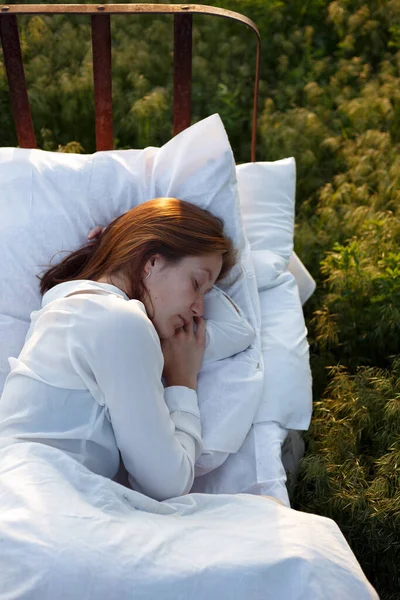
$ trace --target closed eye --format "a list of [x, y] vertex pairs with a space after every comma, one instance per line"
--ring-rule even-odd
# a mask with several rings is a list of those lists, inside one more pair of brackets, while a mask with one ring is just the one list
[[197, 281], [194, 278], [193, 281], [194, 289], [197, 291], [199, 289], [199, 285]]

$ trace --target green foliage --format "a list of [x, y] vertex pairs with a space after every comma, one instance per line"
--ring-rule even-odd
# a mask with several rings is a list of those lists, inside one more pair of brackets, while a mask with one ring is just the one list
[[332, 159], [333, 150], [328, 143], [330, 134], [329, 128], [314, 111], [303, 107], [298, 107], [284, 111], [277, 111], [272, 99], [265, 101], [265, 106], [260, 119], [260, 145], [263, 151], [262, 153], [265, 160], [275, 160], [284, 156], [295, 155], [297, 162], [297, 194], [302, 197], [311, 199], [316, 191], [329, 179], [333, 176], [332, 167], [335, 168]]
[[346, 537], [356, 556], [361, 557], [366, 576], [380, 589], [386, 589], [388, 580], [392, 582], [391, 590], [399, 589], [400, 580], [397, 566], [400, 560], [399, 535], [400, 525], [400, 355], [392, 360], [391, 369], [386, 370], [370, 367], [359, 367], [353, 376], [344, 367], [338, 366], [330, 368], [330, 382], [322, 399], [315, 403], [313, 422], [306, 438], [310, 449], [301, 465], [300, 482], [297, 487], [294, 507], [330, 517], [336, 521]]
[[[296, 508], [336, 519], [366, 573], [383, 600], [394, 600], [400, 585], [398, 571], [399, 515], [400, 397], [400, 0], [217, 0], [209, 3], [245, 14], [258, 25], [263, 45], [262, 54], [258, 130], [258, 160], [273, 160], [294, 155], [297, 165], [295, 249], [317, 281], [317, 290], [305, 307], [310, 345], [314, 387], [315, 408], [295, 499]], [[20, 18], [20, 33], [29, 93], [38, 143], [43, 149], [66, 152], [93, 152], [95, 148], [90, 20], [83, 16], [41, 16]], [[173, 23], [169, 16], [113, 17], [112, 22], [114, 136], [117, 149], [162, 144], [172, 136], [172, 63]], [[226, 20], [195, 16], [193, 20], [193, 59], [192, 122], [218, 111], [224, 122], [238, 163], [249, 161], [250, 153], [255, 46], [254, 36], [244, 26]], [[16, 145], [4, 67], [0, 56], [0, 146]]]

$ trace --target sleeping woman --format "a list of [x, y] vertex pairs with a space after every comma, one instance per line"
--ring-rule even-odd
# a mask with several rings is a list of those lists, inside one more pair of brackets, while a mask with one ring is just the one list
[[118, 470], [121, 457], [133, 487], [158, 501], [188, 493], [194, 481], [194, 465], [202, 450], [200, 419], [196, 389], [205, 347], [204, 297], [217, 281], [228, 273], [235, 261], [235, 252], [231, 240], [224, 235], [222, 221], [208, 212], [189, 203], [172, 198], [159, 198], [138, 206], [113, 221], [95, 241], [71, 254], [41, 277], [42, 309], [33, 313], [25, 345], [18, 359], [11, 359], [12, 369], [7, 379], [0, 405], [0, 439], [2, 444], [32, 441], [51, 446], [69, 454], [93, 472], [113, 479]]

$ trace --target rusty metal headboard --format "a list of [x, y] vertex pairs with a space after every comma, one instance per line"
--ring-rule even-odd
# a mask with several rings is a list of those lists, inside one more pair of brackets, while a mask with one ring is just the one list
[[156, 4], [107, 4], [103, 5], [87, 4], [37, 4], [22, 5], [0, 5], [0, 34], [11, 99], [11, 103], [19, 147], [25, 148], [36, 148], [36, 143], [25, 79], [17, 22], [17, 15], [26, 14], [82, 14], [91, 15], [96, 130], [96, 150], [113, 150], [112, 84], [111, 73], [111, 39], [110, 14], [174, 14], [174, 73], [173, 130], [174, 135], [191, 125], [192, 46], [192, 14], [212, 15], [232, 19], [250, 27], [257, 37], [257, 43], [252, 130], [251, 161], [255, 161], [256, 151], [257, 104], [258, 100], [261, 42], [257, 27], [250, 19], [238, 13], [206, 5]]

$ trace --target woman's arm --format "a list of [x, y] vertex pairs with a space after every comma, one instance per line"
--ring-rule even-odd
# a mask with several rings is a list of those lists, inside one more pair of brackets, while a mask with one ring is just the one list
[[173, 386], [164, 389], [161, 380], [163, 368], [163, 358], [158, 335], [138, 301], [127, 302], [110, 296], [106, 302], [91, 303], [89, 320], [76, 315], [75, 335], [79, 332], [79, 341], [70, 339], [70, 351], [83, 378], [87, 379], [88, 387], [95, 385], [103, 395], [123, 461], [128, 472], [140, 486], [144, 493], [158, 500], [162, 500], [189, 493], [194, 479], [194, 464], [202, 450], [200, 417], [196, 390], [181, 386]]

